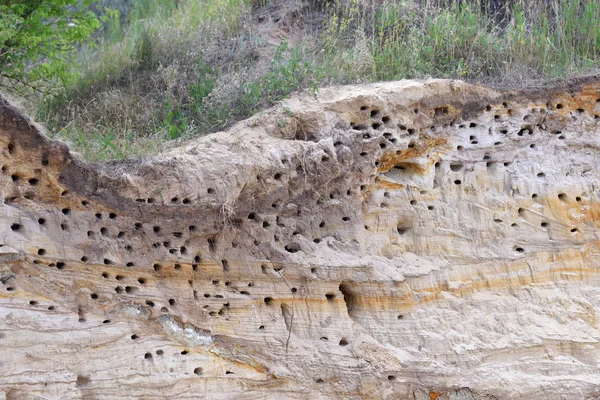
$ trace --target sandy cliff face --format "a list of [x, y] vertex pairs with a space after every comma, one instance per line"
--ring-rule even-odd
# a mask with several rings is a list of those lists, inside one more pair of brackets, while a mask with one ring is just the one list
[[195, 140], [152, 160], [93, 166], [76, 161], [63, 144], [52, 142], [5, 101], [0, 102], [0, 370], [0, 391], [8, 399], [49, 398], [185, 398], [522, 399], [592, 399], [600, 393], [600, 335], [596, 313], [600, 310], [598, 166], [600, 80], [586, 79], [553, 89], [518, 92], [500, 92], [455, 81], [412, 81], [325, 89], [316, 97], [297, 97], [221, 133]]

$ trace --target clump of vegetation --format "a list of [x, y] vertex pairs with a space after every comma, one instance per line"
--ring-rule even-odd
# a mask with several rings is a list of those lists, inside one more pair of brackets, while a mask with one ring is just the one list
[[89, 39], [91, 34], [101, 25], [94, 13], [85, 9], [91, 4], [88, 0], [81, 3], [82, 8], [77, 8], [79, 0], [48, 0], [44, 1], [23, 0], [19, 1], [0, 1], [0, 86], [8, 90], [19, 91], [26, 89], [36, 89], [50, 79], [55, 79], [66, 85], [75, 73], [70, 67], [69, 51]]
[[356, 0], [334, 2], [324, 41], [325, 55], [337, 81], [355, 81], [363, 79], [370, 81], [391, 80], [404, 78], [435, 77], [461, 78], [479, 82], [494, 82], [514, 86], [539, 81], [563, 77], [592, 70], [597, 66], [600, 54], [600, 1], [594, 0], [582, 2], [578, 0], [550, 1], [543, 0], [485, 1], [457, 2], [440, 0], [434, 1], [408, 2], [384, 1], [378, 5], [365, 8]]
[[261, 36], [256, 33], [251, 22], [252, 4], [245, 0], [178, 1], [172, 0], [142, 0], [133, 4], [128, 19], [113, 18], [104, 26], [105, 35], [95, 48], [83, 49], [79, 55], [79, 78], [66, 86], [61, 94], [46, 98], [38, 105], [36, 118], [47, 124], [58, 137], [66, 140], [88, 160], [99, 161], [132, 157], [155, 152], [163, 142], [200, 135], [220, 130], [273, 104], [295, 90], [305, 88], [316, 90], [318, 78], [309, 61], [309, 55], [302, 47], [290, 46], [284, 40], [260, 57], [259, 52], [264, 50]]
[[[51, 75], [46, 86], [55, 89], [35, 104], [36, 118], [45, 122], [56, 137], [68, 140], [87, 160], [98, 161], [135, 157], [157, 151], [163, 142], [193, 137], [220, 130], [277, 102], [296, 90], [316, 91], [323, 85], [432, 77], [451, 78], [516, 87], [595, 71], [600, 60], [600, 0], [510, 0], [466, 0], [459, 2], [445, 0], [365, 1], [359, 0], [201, 0], [100, 0], [92, 9], [103, 22], [102, 29], [94, 35], [95, 46], [82, 45], [74, 54], [68, 80]], [[62, 71], [67, 64], [40, 53], [40, 59]], [[271, 40], [274, 32], [282, 39], [275, 43]]]

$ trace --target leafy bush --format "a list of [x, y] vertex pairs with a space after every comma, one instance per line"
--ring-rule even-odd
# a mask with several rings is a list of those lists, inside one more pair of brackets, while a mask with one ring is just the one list
[[76, 45], [85, 42], [100, 25], [99, 21], [94, 13], [84, 8], [91, 4], [89, 0], [83, 2], [84, 9], [76, 7], [82, 2], [78, 0], [20, 0], [22, 1], [0, 3], [0, 88], [16, 92], [23, 90], [23, 87], [36, 88], [53, 79], [59, 79], [65, 86], [75, 77], [76, 71], [71, 68], [70, 53], [74, 50]]

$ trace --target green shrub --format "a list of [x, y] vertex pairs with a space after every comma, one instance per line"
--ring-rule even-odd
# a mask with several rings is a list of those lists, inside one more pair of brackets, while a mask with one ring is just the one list
[[[317, 91], [320, 85], [357, 83], [425, 77], [456, 78], [511, 87], [595, 71], [600, 61], [600, 0], [515, 0], [505, 9], [494, 9], [491, 4], [479, 1], [421, 0], [365, 2], [361, 0], [310, 0], [307, 7], [295, 11], [287, 22], [294, 45], [284, 41], [272, 48], [264, 47], [269, 30], [256, 22], [257, 18], [277, 9], [271, 0], [142, 0], [138, 1], [100, 0], [103, 6], [113, 7], [115, 1], [124, 3], [120, 17], [114, 13], [106, 16], [97, 48], [83, 47], [78, 55], [81, 65], [72, 71], [78, 78], [66, 82], [61, 95], [43, 99], [37, 106], [37, 119], [45, 121], [57, 136], [69, 140], [86, 158], [96, 161], [134, 157], [155, 152], [164, 141], [183, 139], [221, 130], [287, 97], [295, 90]], [[322, 26], [304, 30], [293, 23], [323, 20]]]
[[497, 15], [491, 15], [477, 2], [422, 1], [420, 6], [413, 2], [385, 1], [378, 5], [363, 6], [358, 0], [333, 1], [323, 44], [323, 61], [331, 81], [376, 81], [429, 76], [460, 78], [484, 81], [493, 80], [512, 84], [533, 79], [551, 79], [594, 69], [600, 60], [600, 0], [585, 1], [571, 0], [547, 2], [518, 0], [510, 3], [513, 7], [503, 12], [504, 20], [498, 25]]
[[30, 87], [39, 90], [47, 88], [52, 80], [59, 80], [65, 84], [73, 78], [76, 72], [70, 67], [71, 54], [77, 45], [89, 40], [93, 32], [100, 27], [100, 23], [95, 14], [79, 6], [87, 7], [91, 4], [89, 0], [81, 2], [74, 0], [21, 0], [0, 2], [0, 88], [15, 93], [21, 93]]

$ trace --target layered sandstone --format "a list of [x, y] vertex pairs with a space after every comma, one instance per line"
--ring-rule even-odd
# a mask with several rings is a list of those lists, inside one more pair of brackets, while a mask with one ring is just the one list
[[195, 140], [152, 159], [95, 166], [78, 161], [63, 143], [49, 141], [37, 127], [4, 100], [0, 103], [0, 391], [7, 399], [228, 398], [473, 399], [592, 399], [600, 393], [600, 332], [596, 316], [600, 309], [599, 173], [600, 79], [588, 78], [550, 89], [499, 91], [455, 81], [411, 81], [322, 89], [317, 97], [297, 96], [222, 133]]

